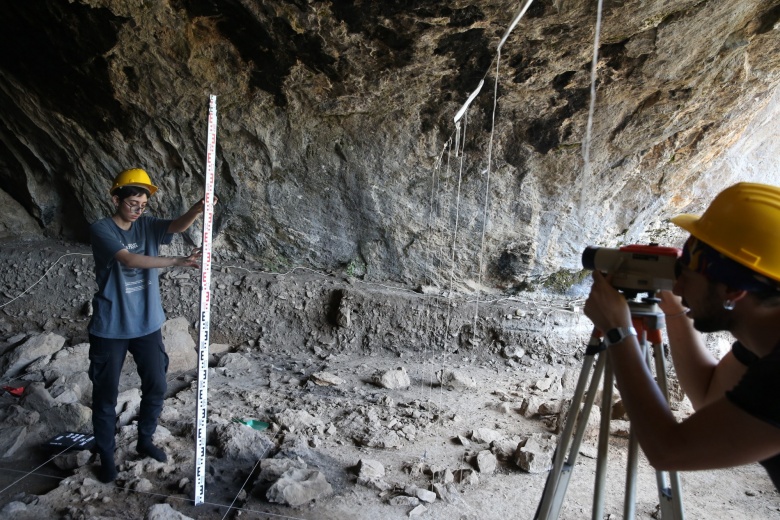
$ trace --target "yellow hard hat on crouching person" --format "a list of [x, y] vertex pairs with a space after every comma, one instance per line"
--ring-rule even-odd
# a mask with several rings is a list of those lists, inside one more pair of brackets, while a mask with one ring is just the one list
[[775, 281], [780, 281], [780, 188], [769, 185], [753, 183], [738, 183], [722, 191], [701, 216], [685, 214], [674, 217], [671, 221], [727, 257], [752, 270]]
[[136, 186], [147, 189], [151, 196], [158, 190], [157, 186], [153, 185], [147, 172], [142, 169], [137, 168], [133, 168], [121, 172], [116, 177], [111, 188], [110, 193], [113, 194], [116, 189], [126, 186]]

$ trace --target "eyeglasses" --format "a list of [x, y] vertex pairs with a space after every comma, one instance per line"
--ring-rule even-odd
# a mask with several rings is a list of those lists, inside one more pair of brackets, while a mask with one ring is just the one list
[[149, 206], [145, 204], [143, 205], [131, 203], [126, 200], [123, 200], [124, 205], [132, 212], [141, 214], [147, 210]]

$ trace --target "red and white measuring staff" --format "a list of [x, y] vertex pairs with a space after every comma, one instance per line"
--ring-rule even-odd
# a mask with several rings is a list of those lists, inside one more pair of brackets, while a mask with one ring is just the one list
[[209, 104], [205, 186], [202, 252], [199, 337], [197, 402], [195, 472], [194, 504], [198, 505], [204, 502], [207, 423], [207, 401], [210, 311], [211, 299], [212, 231], [213, 217], [216, 138], [216, 96], [211, 95]]

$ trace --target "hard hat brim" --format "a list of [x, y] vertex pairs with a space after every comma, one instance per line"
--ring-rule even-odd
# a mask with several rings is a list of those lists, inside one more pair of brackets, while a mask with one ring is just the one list
[[686, 214], [682, 214], [672, 218], [671, 222], [692, 234], [694, 234], [695, 226], [696, 222], [700, 219], [700, 215]]

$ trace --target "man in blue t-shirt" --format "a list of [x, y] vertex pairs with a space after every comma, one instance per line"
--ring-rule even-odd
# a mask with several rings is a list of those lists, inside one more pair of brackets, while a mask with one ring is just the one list
[[[780, 491], [780, 188], [763, 184], [739, 183], [721, 192], [702, 215], [679, 215], [671, 221], [690, 233], [678, 263], [678, 274], [673, 293], [662, 290], [660, 306], [666, 316], [666, 328], [677, 378], [696, 411], [685, 420], [677, 423], [647, 367], [633, 329], [629, 308], [624, 297], [610, 285], [609, 278], [594, 270], [594, 283], [584, 312], [608, 338], [616, 338], [608, 348], [618, 387], [639, 442], [650, 463], [658, 470], [690, 470], [722, 468], [757, 462], [764, 466], [776, 487]], [[737, 340], [731, 351], [718, 360], [709, 353], [699, 333], [729, 331]]]
[[160, 245], [171, 243], [173, 233], [186, 231], [203, 211], [204, 201], [200, 201], [175, 220], [143, 216], [150, 198], [157, 190], [144, 170], [131, 169], [122, 172], [116, 177], [110, 192], [115, 209], [114, 215], [91, 224], [90, 231], [98, 289], [93, 299], [93, 315], [88, 327], [90, 346], [89, 376], [93, 384], [92, 417], [96, 451], [102, 461], [97, 477], [103, 482], [112, 482], [118, 476], [114, 460], [117, 395], [121, 370], [128, 351], [133, 355], [141, 381], [141, 398], [136, 449], [139, 453], [162, 462], [167, 460], [166, 453], [152, 442], [167, 387], [166, 378], [168, 359], [162, 339], [161, 328], [165, 318], [161, 303], [158, 278], [158, 268], [177, 266], [198, 268], [201, 254], [197, 249], [188, 257], [158, 257]]

